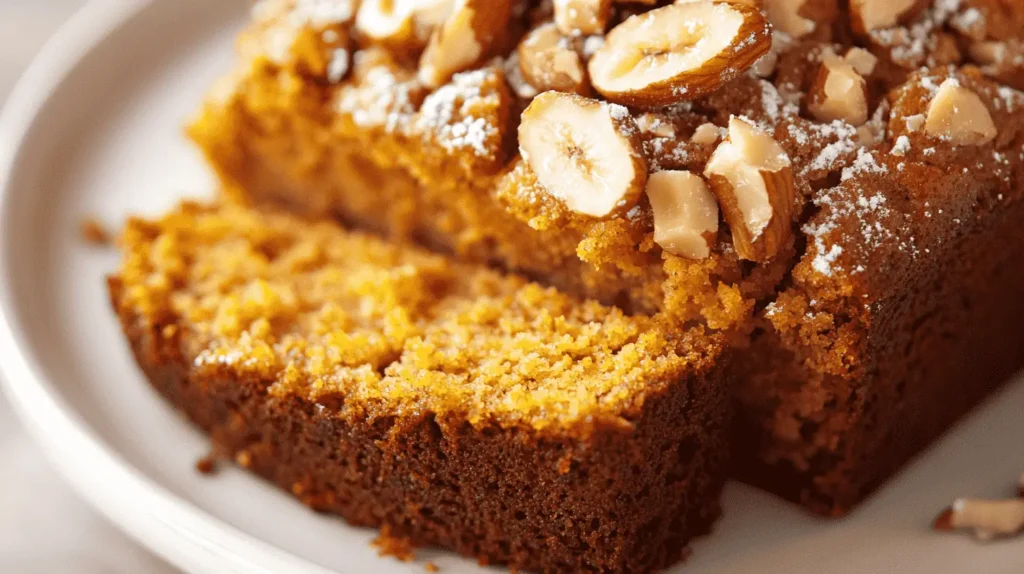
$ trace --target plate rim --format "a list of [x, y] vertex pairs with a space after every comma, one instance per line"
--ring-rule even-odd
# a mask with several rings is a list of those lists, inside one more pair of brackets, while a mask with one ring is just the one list
[[31, 137], [40, 115], [70, 73], [113, 33], [158, 0], [89, 0], [46, 43], [16, 83], [0, 113], [0, 386], [34, 443], [41, 448], [50, 464], [77, 494], [124, 533], [171, 564], [185, 570], [248, 573], [332, 572], [223, 522], [176, 495], [134, 467], [89, 428], [60, 395], [28, 346], [18, 342], [22, 333], [11, 292], [10, 253], [13, 249], [3, 230], [11, 227], [3, 224], [14, 217], [10, 205], [13, 194], [12, 183], [22, 156], [22, 142]]

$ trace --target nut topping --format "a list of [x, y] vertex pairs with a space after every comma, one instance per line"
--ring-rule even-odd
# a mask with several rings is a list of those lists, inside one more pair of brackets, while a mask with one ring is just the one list
[[851, 65], [861, 77], [869, 77], [873, 72], [878, 62], [878, 58], [870, 52], [860, 47], [853, 47], [849, 49], [844, 57], [845, 61]]
[[935, 530], [945, 531], [963, 528], [973, 529], [975, 537], [981, 540], [989, 540], [996, 537], [1017, 535], [1024, 531], [1024, 500], [1023, 499], [996, 500], [958, 499], [935, 519], [933, 526]]
[[467, 69], [482, 59], [507, 26], [510, 16], [512, 0], [454, 0], [450, 14], [441, 26], [435, 30], [421, 58], [418, 79], [426, 86], [436, 88], [448, 81], [454, 74]]
[[709, 256], [711, 243], [717, 233], [719, 222], [719, 210], [714, 196], [702, 178], [688, 171], [660, 171], [650, 175], [646, 187], [646, 193], [651, 205], [654, 221], [654, 241], [667, 252], [691, 259], [702, 259]]
[[610, 101], [640, 107], [657, 107], [694, 99], [713, 91], [741, 74], [771, 48], [770, 26], [758, 10], [741, 4], [702, 1], [669, 5], [630, 17], [610, 31], [603, 46], [594, 55], [588, 64], [593, 87]]
[[452, 0], [363, 0], [359, 6], [355, 21], [355, 30], [364, 38], [377, 42], [382, 42], [397, 45], [403, 44], [421, 47], [436, 27], [443, 23], [451, 8]]
[[850, 0], [850, 14], [853, 27], [855, 31], [861, 34], [866, 34], [875, 30], [891, 28], [916, 16], [919, 11], [929, 4], [931, 0]]
[[730, 120], [728, 138], [717, 147], [707, 165], [705, 173], [720, 204], [726, 221], [730, 227], [735, 247], [741, 258], [756, 261], [764, 261], [773, 258], [789, 239], [795, 192], [791, 162], [785, 151], [770, 135], [758, 129], [745, 119], [733, 116]]
[[561, 33], [568, 36], [575, 36], [599, 34], [604, 33], [611, 15], [611, 0], [553, 0], [554, 16], [556, 26]]
[[722, 133], [722, 129], [712, 123], [704, 123], [697, 127], [691, 138], [691, 142], [701, 145], [709, 145], [717, 142]]
[[603, 218], [621, 214], [635, 206], [647, 182], [647, 167], [636, 125], [625, 108], [576, 95], [557, 92], [545, 92], [534, 99], [523, 113], [519, 131], [519, 148], [523, 158], [536, 175], [539, 183], [551, 195], [563, 201], [570, 210], [592, 217]]
[[815, 22], [800, 15], [801, 9], [806, 5], [808, 0], [765, 0], [765, 8], [769, 20], [776, 29], [794, 38], [800, 38], [814, 31], [816, 26]]
[[839, 119], [856, 126], [864, 125], [868, 117], [868, 95], [866, 82], [853, 65], [831, 53], [827, 53], [823, 59], [809, 92], [808, 109], [815, 118], [821, 121], [830, 122]]
[[533, 30], [522, 40], [517, 49], [517, 53], [522, 76], [530, 85], [540, 91], [553, 90], [583, 94], [587, 88], [585, 70], [579, 55], [553, 24], [548, 23]]
[[950, 78], [943, 82], [929, 105], [926, 116], [924, 129], [927, 134], [948, 140], [956, 145], [983, 145], [993, 140], [998, 132], [988, 109], [976, 93], [962, 86], [958, 80]]

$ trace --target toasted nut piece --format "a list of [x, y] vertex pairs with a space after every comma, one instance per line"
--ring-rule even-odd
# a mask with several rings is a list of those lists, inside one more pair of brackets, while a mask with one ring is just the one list
[[[761, 0], [712, 0], [715, 1], [721, 1], [736, 4], [744, 5], [755, 8], [760, 9], [762, 4]], [[709, 0], [675, 0], [674, 4], [680, 4], [709, 1]], [[658, 2], [654, 1], [647, 3], [651, 4], [655, 4]]]
[[520, 43], [517, 49], [517, 53], [521, 71], [524, 78], [528, 83], [539, 91], [553, 90], [583, 94], [587, 91], [586, 75], [582, 60], [579, 55], [553, 24], [549, 23], [532, 30]]
[[981, 540], [988, 540], [996, 537], [1017, 535], [1024, 531], [1024, 500], [1019, 499], [997, 500], [958, 499], [935, 519], [932, 527], [936, 530], [945, 531], [962, 528], [972, 528], [976, 537]]
[[554, 15], [555, 23], [559, 31], [568, 36], [575, 36], [599, 34], [604, 33], [611, 15], [611, 0], [553, 0]]
[[651, 205], [654, 221], [654, 241], [667, 252], [691, 259], [704, 259], [710, 255], [710, 247], [718, 230], [719, 220], [719, 210], [714, 195], [701, 177], [688, 171], [660, 171], [650, 175], [646, 187], [646, 193]]
[[868, 95], [866, 82], [850, 63], [828, 52], [824, 57], [808, 94], [808, 109], [815, 118], [821, 121], [830, 122], [839, 119], [856, 126], [864, 125], [868, 117]]
[[674, 123], [664, 115], [648, 112], [642, 114], [635, 119], [637, 125], [641, 132], [654, 136], [664, 138], [672, 138], [676, 137], [676, 127]]
[[870, 52], [860, 47], [851, 47], [843, 58], [848, 63], [863, 77], [869, 77], [873, 72], [878, 62], [878, 58]]
[[765, 0], [765, 8], [769, 20], [776, 29], [794, 38], [800, 38], [814, 31], [817, 24], [812, 20], [805, 18], [800, 15], [801, 10], [808, 0]]
[[795, 192], [791, 162], [785, 151], [770, 135], [760, 130], [745, 119], [733, 116], [730, 120], [728, 139], [717, 146], [706, 167], [705, 174], [721, 206], [725, 219], [729, 223], [735, 247], [741, 258], [756, 261], [764, 261], [773, 258], [789, 239]]
[[702, 145], [709, 145], [718, 141], [722, 131], [718, 126], [712, 123], [704, 123], [697, 127], [691, 138], [691, 142]]
[[850, 14], [852, 27], [857, 33], [866, 34], [879, 29], [891, 28], [914, 17], [932, 1], [930, 0], [850, 0]]
[[636, 106], [658, 107], [696, 98], [713, 91], [741, 74], [771, 48], [771, 27], [758, 10], [743, 5], [720, 2], [696, 2], [664, 6], [629, 18], [609, 32], [604, 46], [597, 51], [588, 64], [593, 87], [610, 101]]
[[454, 0], [451, 12], [443, 24], [435, 30], [420, 60], [419, 79], [424, 85], [435, 88], [445, 83], [456, 73], [467, 69], [484, 57], [507, 26], [511, 13], [512, 0]]
[[956, 145], [983, 145], [993, 140], [998, 132], [988, 109], [976, 93], [964, 87], [954, 78], [948, 78], [939, 87], [928, 108], [925, 121], [925, 133], [946, 139]]
[[534, 99], [523, 113], [518, 135], [521, 155], [535, 173], [539, 182], [550, 194], [564, 202], [572, 211], [593, 217], [603, 218], [624, 213], [636, 205], [647, 181], [647, 167], [636, 125], [625, 108], [576, 95], [557, 92], [545, 92]]
[[1004, 61], [1008, 50], [1008, 46], [1005, 42], [989, 41], [971, 43], [968, 49], [968, 53], [975, 62], [985, 65], [998, 65]]
[[925, 124], [926, 119], [924, 114], [915, 114], [910, 116], [905, 117], [904, 120], [906, 127], [909, 132], [918, 132]]
[[444, 21], [451, 9], [452, 0], [363, 0], [356, 14], [355, 29], [360, 36], [375, 42], [391, 44], [397, 46], [422, 48], [432, 31]]

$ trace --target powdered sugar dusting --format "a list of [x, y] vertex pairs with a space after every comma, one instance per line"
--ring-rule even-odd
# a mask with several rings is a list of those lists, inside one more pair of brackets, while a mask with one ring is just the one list
[[[484, 69], [456, 74], [450, 83], [438, 89], [425, 99], [416, 124], [417, 128], [427, 133], [432, 133], [443, 147], [450, 151], [466, 149], [481, 157], [490, 157], [494, 155], [495, 142], [500, 138], [499, 129], [486, 118], [475, 115], [477, 109], [494, 109], [497, 105], [496, 94], [483, 94], [482, 89], [483, 85], [493, 74], [492, 70]], [[482, 101], [486, 99], [496, 100], [491, 102]]]

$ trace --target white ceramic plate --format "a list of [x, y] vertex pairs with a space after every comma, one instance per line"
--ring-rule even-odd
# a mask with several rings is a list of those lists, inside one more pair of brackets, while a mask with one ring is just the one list
[[[239, 572], [422, 572], [423, 566], [379, 558], [368, 543], [373, 534], [309, 511], [288, 496], [239, 470], [229, 469], [211, 478], [200, 476], [192, 465], [207, 450], [207, 441], [152, 392], [131, 359], [107, 303], [103, 277], [116, 265], [115, 255], [82, 244], [77, 224], [84, 215], [95, 215], [115, 227], [128, 213], [158, 214], [186, 194], [208, 194], [213, 185], [198, 156], [182, 137], [180, 128], [211, 82], [231, 65], [231, 38], [246, 16], [247, 0], [156, 0], [145, 2], [106, 0], [90, 4], [51, 42], [17, 88], [0, 120], [0, 360], [8, 394], [34, 436], [77, 490], [125, 531], [173, 563], [190, 571]], [[735, 483], [727, 488], [724, 517], [714, 535], [698, 542], [686, 572], [851, 573], [898, 571], [907, 573], [976, 572], [1008, 573], [1024, 571], [1024, 541], [978, 545], [963, 536], [933, 535], [927, 527], [935, 512], [957, 495], [1004, 496], [1023, 467], [1024, 423], [1018, 405], [1024, 404], [1024, 380], [997, 396], [850, 518], [840, 521], [821, 521], [765, 494]], [[473, 563], [443, 552], [421, 553], [448, 572], [480, 571]]]

